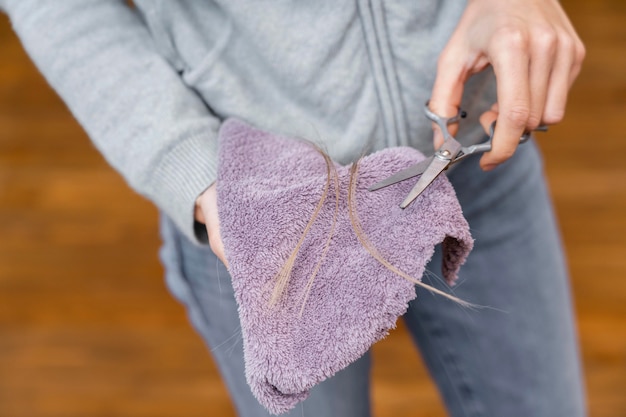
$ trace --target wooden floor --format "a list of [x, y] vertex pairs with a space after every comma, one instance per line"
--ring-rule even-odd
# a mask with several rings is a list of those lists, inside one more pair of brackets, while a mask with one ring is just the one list
[[[189, 325], [182, 309], [165, 290], [157, 257], [158, 241], [155, 208], [132, 192], [104, 162], [56, 96], [47, 87], [19, 46], [5, 18], [0, 16], [0, 417], [201, 416], [234, 416], [234, 412], [206, 349]], [[583, 72], [572, 93], [566, 121], [540, 140], [546, 155], [548, 173], [569, 256], [575, 294], [591, 417], [626, 416], [626, 162], [626, 1], [563, 0], [588, 48], [588, 58]], [[377, 416], [445, 416], [441, 402], [402, 329], [375, 347], [374, 406]]]

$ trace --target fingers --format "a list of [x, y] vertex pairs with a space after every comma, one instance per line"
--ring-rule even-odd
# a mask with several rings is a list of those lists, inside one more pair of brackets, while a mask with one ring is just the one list
[[221, 239], [217, 203], [217, 196], [216, 183], [213, 183], [200, 197], [200, 203], [207, 230], [210, 248], [221, 261], [228, 267], [228, 264], [225, 256], [223, 244]]
[[[463, 89], [467, 75], [464, 63], [457, 58], [462, 55], [458, 53], [452, 48], [448, 46], [439, 57], [438, 64], [437, 74], [429, 103], [430, 110], [441, 117], [453, 117], [458, 113], [460, 106], [463, 93]], [[434, 141], [435, 150], [443, 144], [444, 138], [442, 133], [437, 124], [433, 123]], [[452, 135], [456, 134], [457, 125], [451, 125], [447, 127]]]
[[487, 130], [496, 116], [498, 121], [492, 144], [492, 151], [484, 155], [480, 162], [483, 169], [490, 170], [512, 156], [524, 131], [536, 129], [540, 124], [555, 124], [560, 122], [564, 116], [569, 89], [580, 71], [585, 54], [584, 46], [574, 31], [570, 33], [545, 26], [541, 28], [534, 28], [531, 37], [527, 38], [521, 33], [502, 36], [500, 44], [496, 44], [491, 52], [497, 59], [492, 60], [498, 83], [499, 108], [495, 107], [481, 116], [481, 122]]
[[481, 167], [485, 170], [490, 170], [513, 155], [519, 143], [519, 139], [526, 129], [530, 115], [530, 88], [529, 81], [530, 59], [527, 33], [517, 30], [509, 30], [495, 37], [490, 54], [497, 81], [497, 90], [499, 109], [499, 116], [492, 144], [492, 150], [484, 154], [480, 161]]
[[567, 33], [563, 33], [557, 36], [557, 40], [558, 46], [554, 65], [550, 79], [550, 83], [547, 89], [547, 94], [543, 119], [546, 124], [555, 124], [560, 122], [564, 116], [569, 89], [580, 71], [585, 54], [584, 47], [576, 35]]
[[[488, 63], [492, 66], [496, 75], [499, 107], [493, 108], [482, 115], [481, 122], [487, 129], [495, 117], [498, 121], [492, 143], [492, 151], [482, 156], [481, 167], [488, 170], [503, 162], [513, 155], [525, 130], [535, 130], [539, 125], [559, 123], [563, 117], [569, 89], [580, 71], [586, 50], [557, 0], [547, 0], [540, 2], [482, 0], [469, 3], [453, 35], [440, 56], [437, 74], [429, 108], [441, 117], [451, 117], [457, 113], [463, 92], [463, 85], [469, 75], [481, 71]], [[435, 147], [440, 147], [444, 139], [435, 125]], [[450, 126], [450, 133], [456, 134], [456, 126]]]
[[544, 114], [546, 107], [546, 102], [549, 92], [550, 80], [554, 65], [558, 44], [556, 31], [550, 26], [539, 26], [534, 29], [530, 42], [530, 72], [529, 76], [530, 88], [530, 112], [527, 127], [528, 130], [534, 130], [541, 124], [544, 119]]
[[490, 110], [484, 113], [480, 116], [479, 121], [485, 132], [488, 136], [490, 133], [490, 129], [493, 122], [497, 120], [498, 114], [498, 105], [499, 104], [495, 103]]
[[205, 224], [205, 220], [204, 215], [201, 208], [200, 197], [197, 198], [194, 210], [194, 219], [198, 222], [204, 224]]

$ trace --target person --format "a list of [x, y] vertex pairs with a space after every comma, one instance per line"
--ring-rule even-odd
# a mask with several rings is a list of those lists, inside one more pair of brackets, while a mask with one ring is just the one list
[[[154, 202], [162, 212], [162, 257], [170, 290], [188, 309], [190, 319], [210, 347], [240, 416], [268, 415], [246, 387], [237, 314], [220, 238], [215, 184], [217, 135], [222, 120], [234, 116], [269, 131], [319, 140], [334, 160], [347, 164], [365, 149], [372, 151], [392, 146], [412, 146], [428, 154], [442, 143], [441, 134], [421, 114], [427, 99], [433, 112], [449, 117], [462, 107], [469, 115], [454, 133], [466, 144], [484, 141], [484, 128], [497, 119], [492, 152], [465, 160], [449, 174], [475, 238], [475, 247], [461, 271], [461, 283], [454, 291], [462, 300], [494, 308], [467, 311], [442, 298], [419, 294], [403, 318], [439, 388], [450, 416], [585, 416], [584, 395], [565, 263], [536, 145], [517, 146], [521, 134], [542, 124], [555, 124], [563, 119], [568, 92], [582, 65], [585, 49], [557, 0], [437, 0], [281, 1], [134, 1], [134, 7], [121, 0], [65, 0], [59, 3], [30, 0], [0, 0], [27, 52], [82, 125], [100, 151], [134, 189]], [[369, 416], [369, 353], [364, 357], [315, 388], [308, 399], [288, 415]], [[423, 278], [426, 283], [445, 290], [433, 272]], [[439, 249], [430, 264], [441, 264]]]

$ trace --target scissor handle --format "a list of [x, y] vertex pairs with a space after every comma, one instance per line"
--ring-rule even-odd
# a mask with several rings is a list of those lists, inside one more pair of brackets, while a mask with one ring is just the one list
[[429, 107], [429, 99], [424, 106], [424, 111], [427, 118], [438, 125], [444, 136], [444, 140], [452, 137], [449, 132], [447, 126], [451, 124], [458, 123], [461, 119], [466, 117], [467, 113], [459, 108], [457, 114], [451, 117], [444, 117], [437, 114], [431, 111]]
[[[468, 154], [483, 152], [487, 152], [491, 150], [492, 146], [492, 140], [495, 133], [496, 121], [494, 121], [490, 126], [490, 132], [489, 136], [485, 142], [467, 147]], [[519, 141], [520, 144], [527, 142], [532, 136], [532, 131], [527, 131], [525, 131], [520, 138]], [[542, 125], [533, 130], [534, 131], [542, 131], [544, 132], [548, 130], [548, 126]]]

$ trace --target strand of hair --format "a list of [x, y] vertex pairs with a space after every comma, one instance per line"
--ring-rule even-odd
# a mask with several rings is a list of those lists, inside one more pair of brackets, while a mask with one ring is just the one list
[[[331, 164], [327, 164], [327, 178], [322, 195], [298, 242], [283, 266], [275, 276], [276, 285], [275, 286], [270, 299], [270, 306], [274, 307], [278, 302], [284, 293], [289, 282], [296, 258], [307, 235], [313, 224], [317, 218], [326, 199], [331, 180]], [[324, 154], [321, 150], [316, 147], [320, 153]]]
[[339, 200], [340, 196], [339, 181], [339, 177], [336, 169], [330, 158], [326, 153], [322, 152], [328, 167], [330, 167], [333, 175], [335, 192], [335, 208], [333, 216], [332, 224], [321, 255], [307, 283], [305, 290], [300, 310], [299, 316], [302, 317], [306, 303], [310, 294], [315, 277], [316, 277], [330, 247], [330, 245], [336, 226], [339, 209]]
[[349, 217], [354, 231], [360, 243], [375, 259], [392, 272], [409, 281], [435, 294], [439, 295], [459, 304], [464, 307], [477, 307], [477, 306], [422, 282], [399, 269], [384, 258], [366, 236], [362, 228], [356, 209], [356, 187], [358, 175], [358, 160], [351, 166], [350, 174], [348, 196], [348, 201]]

